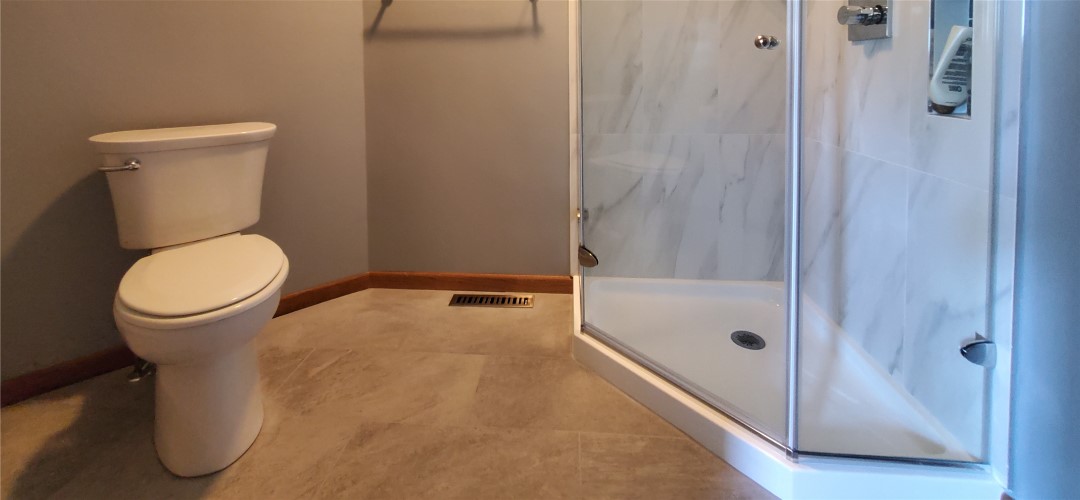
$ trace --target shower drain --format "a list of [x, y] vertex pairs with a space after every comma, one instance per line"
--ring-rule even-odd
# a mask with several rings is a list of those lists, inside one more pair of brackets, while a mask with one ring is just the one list
[[733, 331], [730, 337], [733, 342], [740, 347], [752, 350], [760, 350], [764, 348], [766, 344], [762, 337], [752, 332], [743, 330]]

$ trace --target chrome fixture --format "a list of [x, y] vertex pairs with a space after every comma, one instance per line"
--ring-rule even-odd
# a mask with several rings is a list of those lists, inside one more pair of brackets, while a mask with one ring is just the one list
[[463, 307], [487, 307], [510, 308], [532, 308], [534, 303], [534, 296], [530, 294], [454, 294], [451, 299], [449, 306]]
[[768, 35], [756, 35], [754, 42], [755, 47], [759, 49], [770, 50], [774, 49], [780, 45], [780, 41], [774, 36]]
[[103, 172], [134, 171], [141, 168], [141, 162], [135, 158], [128, 158], [122, 166], [103, 166], [98, 168], [98, 171]]
[[144, 359], [136, 357], [135, 361], [133, 364], [132, 370], [127, 376], [127, 380], [130, 382], [138, 382], [152, 375], [156, 372], [156, 365]]
[[872, 0], [849, 0], [848, 5], [840, 7], [837, 14], [837, 22], [848, 27], [848, 41], [858, 41], [887, 38], [891, 37], [891, 25], [888, 14], [889, 9], [888, 2], [877, 3]]
[[584, 246], [579, 246], [578, 253], [578, 258], [579, 264], [583, 267], [594, 267], [598, 265], [598, 257], [591, 251]]
[[996, 346], [992, 341], [977, 333], [974, 337], [964, 341], [961, 345], [960, 350], [960, 354], [971, 363], [991, 369], [996, 365]]

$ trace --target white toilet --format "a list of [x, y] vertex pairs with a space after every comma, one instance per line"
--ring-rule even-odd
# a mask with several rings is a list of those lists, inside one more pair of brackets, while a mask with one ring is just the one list
[[162, 463], [178, 476], [199, 476], [225, 468], [245, 452], [261, 430], [263, 414], [254, 338], [272, 317], [289, 270], [288, 260], [277, 244], [259, 235], [238, 233], [259, 220], [263, 175], [269, 142], [277, 127], [268, 123], [238, 123], [234, 124], [113, 132], [89, 138], [101, 155], [113, 200], [121, 246], [130, 249], [152, 249], [152, 254], [136, 262], [122, 279], [114, 303], [114, 315], [119, 331], [133, 352], [157, 365], [155, 405], [155, 445]]

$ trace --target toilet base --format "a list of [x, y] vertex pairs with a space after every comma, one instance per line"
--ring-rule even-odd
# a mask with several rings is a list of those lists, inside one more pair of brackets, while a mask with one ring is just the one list
[[155, 414], [155, 446], [162, 464], [174, 474], [184, 477], [200, 476], [224, 469], [238, 459], [250, 446], [260, 432], [263, 420], [263, 412], [255, 343], [254, 339], [246, 344], [217, 357], [194, 364], [174, 365], [159, 365], [156, 377]]

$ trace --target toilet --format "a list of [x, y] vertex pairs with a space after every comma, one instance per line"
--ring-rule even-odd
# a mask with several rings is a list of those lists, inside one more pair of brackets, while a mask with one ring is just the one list
[[151, 254], [137, 261], [122, 277], [112, 310], [121, 335], [134, 354], [156, 364], [154, 443], [162, 464], [176, 475], [188, 477], [207, 474], [226, 468], [247, 450], [261, 430], [263, 415], [255, 337], [274, 315], [290, 263], [278, 245], [261, 235], [239, 233], [259, 220], [265, 157], [277, 126], [267, 123], [236, 123], [232, 124], [126, 131], [95, 135], [89, 139], [103, 159], [99, 170], [105, 172], [113, 202], [121, 248], [150, 250]]

